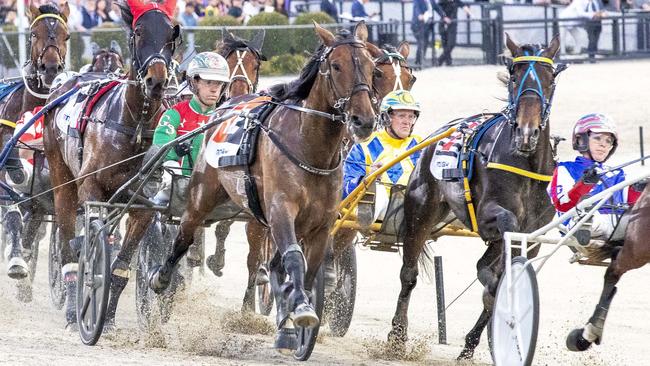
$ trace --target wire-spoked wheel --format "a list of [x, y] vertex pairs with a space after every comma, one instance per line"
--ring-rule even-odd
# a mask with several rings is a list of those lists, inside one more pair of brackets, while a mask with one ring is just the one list
[[[512, 260], [510, 276], [510, 281], [506, 280], [508, 273], [503, 275], [498, 286], [493, 313], [491, 318], [489, 332], [491, 340], [491, 352], [494, 363], [498, 366], [505, 365], [532, 365], [537, 340], [539, 320], [539, 294], [535, 271], [530, 265], [525, 265], [527, 258], [519, 256]], [[508, 289], [508, 283], [512, 283], [512, 288]]]
[[111, 254], [108, 239], [108, 234], [101, 220], [95, 219], [90, 224], [89, 230], [86, 235], [79, 259], [79, 264], [77, 286], [76, 308], [80, 337], [83, 343], [87, 345], [93, 345], [97, 343], [103, 330], [109, 298], [111, 274], [110, 269], [110, 260]]

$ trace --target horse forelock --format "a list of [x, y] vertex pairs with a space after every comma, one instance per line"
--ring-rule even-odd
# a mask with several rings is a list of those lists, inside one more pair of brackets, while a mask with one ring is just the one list
[[62, 15], [62, 14], [58, 7], [54, 4], [45, 4], [40, 6], [39, 7], [38, 9], [41, 14], [47, 14]]

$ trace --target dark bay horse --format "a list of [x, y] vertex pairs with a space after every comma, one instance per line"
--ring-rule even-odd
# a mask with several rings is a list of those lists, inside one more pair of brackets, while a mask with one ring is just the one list
[[[276, 87], [270, 92], [281, 102], [262, 123], [264, 127], [258, 141], [256, 161], [249, 167], [258, 195], [260, 213], [267, 222], [270, 234], [277, 251], [271, 266], [273, 291], [278, 305], [278, 334], [275, 345], [278, 350], [295, 350], [298, 342], [294, 327], [315, 328], [319, 322], [316, 311], [307, 294], [318, 272], [329, 243], [328, 233], [336, 218], [336, 207], [341, 195], [341, 142], [350, 133], [360, 138], [369, 136], [376, 121], [372, 101], [372, 77], [375, 66], [366, 48], [367, 30], [365, 23], [359, 22], [352, 35], [338, 37], [316, 24], [315, 29], [323, 44], [303, 69], [299, 78], [290, 84]], [[230, 200], [249, 210], [249, 201], [238, 189], [238, 179], [244, 175], [244, 167], [213, 168], [207, 165], [205, 155], [201, 153], [190, 182], [188, 205], [182, 217], [180, 231], [174, 243], [172, 254], [163, 265], [152, 270], [149, 279], [150, 287], [155, 291], [160, 292], [169, 285], [173, 270], [192, 242], [195, 230], [215, 207]], [[298, 167], [295, 158], [303, 162]], [[288, 274], [290, 281], [284, 282]]]
[[568, 335], [566, 342], [568, 348], [573, 351], [585, 351], [594, 343], [598, 345], [602, 340], [603, 332], [609, 308], [617, 290], [616, 284], [626, 272], [642, 267], [650, 262], [650, 243], [648, 239], [650, 235], [650, 185], [647, 185], [642, 194], [629, 213], [630, 219], [622, 245], [608, 245], [600, 249], [598, 255], [603, 258], [612, 258], [604, 276], [604, 284], [599, 301], [590, 319], [583, 328], [575, 329]]
[[[31, 35], [29, 42], [30, 58], [22, 70], [23, 79], [16, 89], [0, 101], [0, 136], [3, 147], [14, 132], [15, 122], [19, 120], [25, 111], [32, 111], [35, 107], [44, 105], [49, 93], [49, 88], [55, 78], [65, 68], [66, 42], [69, 37], [68, 29], [66, 23], [70, 11], [66, 1], [60, 9], [52, 5], [44, 5], [37, 8], [31, 5], [29, 14]], [[21, 280], [26, 279], [35, 268], [35, 261], [39, 228], [47, 210], [42, 204], [43, 200], [51, 202], [51, 196], [27, 202], [2, 214], [2, 224], [11, 248], [10, 261], [8, 265], [8, 277]], [[14, 183], [28, 179], [24, 174], [18, 155], [18, 150], [14, 148], [6, 165], [8, 175]], [[20, 301], [31, 301], [31, 285], [34, 276], [27, 281], [18, 282]], [[34, 163], [36, 170], [33, 175], [34, 179], [41, 173], [44, 161], [43, 153], [35, 150]], [[34, 194], [46, 189], [38, 184], [23, 184], [31, 187], [31, 192], [19, 192], [26, 194]]]
[[[404, 206], [404, 222], [402, 230], [404, 248], [403, 263], [400, 274], [401, 288], [391, 330], [387, 338], [392, 341], [403, 342], [407, 340], [408, 308], [411, 292], [417, 283], [418, 259], [431, 232], [444, 226], [455, 218], [472, 230], [474, 226], [488, 247], [477, 264], [478, 278], [485, 288], [483, 296], [484, 307], [476, 324], [465, 338], [465, 346], [458, 359], [468, 359], [472, 357], [483, 330], [490, 318], [498, 281], [503, 271], [503, 233], [509, 231], [531, 231], [550, 221], [555, 213], [546, 194], [547, 178], [552, 175], [555, 165], [551, 149], [549, 116], [556, 76], [563, 68], [563, 64], [554, 69], [552, 60], [559, 50], [559, 40], [556, 36], [546, 48], [536, 45], [518, 45], [507, 36], [506, 44], [513, 58], [509, 70], [508, 88], [509, 104], [497, 121], [483, 136], [472, 159], [474, 169], [471, 184], [471, 201], [476, 209], [474, 222], [465, 198], [465, 190], [461, 182], [435, 179], [430, 169], [436, 144], [424, 150], [408, 184]], [[539, 179], [489, 167], [488, 163], [503, 164], [544, 177]]]
[[[157, 7], [142, 10], [143, 5], [134, 4], [140, 12], [132, 12], [132, 1], [128, 4], [120, 4], [123, 19], [129, 28], [129, 45], [132, 57], [128, 79], [104, 94], [97, 102], [91, 114], [82, 140], [63, 133], [55, 123], [61, 112], [61, 106], [46, 116], [45, 149], [51, 169], [52, 186], [59, 187], [54, 191], [56, 218], [62, 243], [67, 243], [75, 237], [75, 223], [78, 209], [87, 201], [105, 201], [128, 179], [135, 174], [141, 165], [142, 157], [111, 167], [107, 167], [146, 151], [151, 143], [151, 131], [157, 123], [165, 90], [171, 74], [172, 57], [180, 34], [180, 27], [173, 24], [171, 19], [176, 2], [156, 3]], [[118, 299], [128, 280], [130, 260], [153, 215], [148, 212], [130, 212], [123, 245], [111, 267], [112, 276], [110, 300], [106, 321], [109, 326], [113, 323]], [[66, 318], [69, 324], [76, 324], [75, 298], [77, 255], [69, 245], [63, 245], [61, 256], [68, 295]], [[66, 83], [54, 92], [52, 98], [56, 98], [75, 86], [78, 81], [92, 74], [83, 74]], [[73, 184], [62, 185], [88, 174], [89, 175]], [[78, 151], [82, 151], [81, 159]]]
[[124, 71], [124, 61], [121, 48], [115, 40], [112, 40], [108, 48], [100, 48], [99, 44], [93, 43], [91, 44], [92, 54], [93, 54], [91, 64], [88, 65], [88, 72], [114, 73], [118, 74]]

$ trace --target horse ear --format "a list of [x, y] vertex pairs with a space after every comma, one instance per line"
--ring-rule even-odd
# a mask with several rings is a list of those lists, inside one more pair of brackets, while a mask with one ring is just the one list
[[39, 16], [41, 14], [38, 7], [35, 6], [31, 3], [30, 2], [28, 14], [27, 15], [29, 16], [30, 20], [32, 20]]
[[381, 57], [383, 55], [383, 51], [380, 48], [373, 44], [369, 42], [365, 42], [366, 48], [369, 52], [372, 57], [376, 59], [377, 58]]
[[355, 36], [355, 37], [364, 42], [366, 42], [368, 38], [368, 29], [365, 23], [365, 21], [361, 21], [356, 24], [353, 32]]
[[258, 51], [261, 51], [264, 43], [265, 37], [265, 31], [266, 30], [262, 29], [256, 33], [251, 41], [251, 47]]
[[406, 41], [404, 41], [400, 43], [398, 47], [398, 52], [405, 58], [403, 59], [408, 59], [408, 57], [410, 53], [410, 46], [408, 42]]
[[333, 34], [329, 31], [322, 27], [317, 23], [313, 21], [317, 35], [320, 37], [322, 41], [325, 46], [329, 47], [335, 43], [335, 38]]
[[227, 31], [225, 27], [224, 27], [222, 31], [223, 37], [223, 39], [233, 40], [234, 39], [234, 35], [229, 31]]
[[559, 35], [555, 35], [551, 41], [548, 46], [544, 51], [544, 55], [549, 58], [554, 59], [559, 51], [560, 43]]
[[111, 50], [121, 56], [122, 56], [122, 52], [121, 48], [119, 44], [116, 40], [112, 40], [110, 44], [110, 50]]
[[510, 37], [508, 33], [507, 32], [505, 33], [506, 37], [506, 45], [512, 56], [515, 57], [519, 55], [521, 53], [520, 48]]
[[67, 1], [64, 1], [61, 6], [61, 14], [63, 18], [67, 21], [69, 19], [70, 9]]
[[96, 42], [92, 42], [90, 46], [91, 46], [91, 51], [94, 57], [95, 56], [101, 51], [100, 47]]

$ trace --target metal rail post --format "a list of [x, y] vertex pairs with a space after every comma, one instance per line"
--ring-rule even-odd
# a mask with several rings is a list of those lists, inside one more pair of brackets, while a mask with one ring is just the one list
[[443, 273], [442, 256], [434, 256], [435, 279], [436, 285], [437, 311], [438, 324], [439, 344], [447, 344], [446, 333], [446, 314], [445, 307], [444, 284]]
[[[639, 133], [640, 151], [641, 157], [644, 157], [644, 142], [643, 126], [639, 126]], [[641, 165], [644, 166], [645, 164], [645, 159], [641, 160]]]

